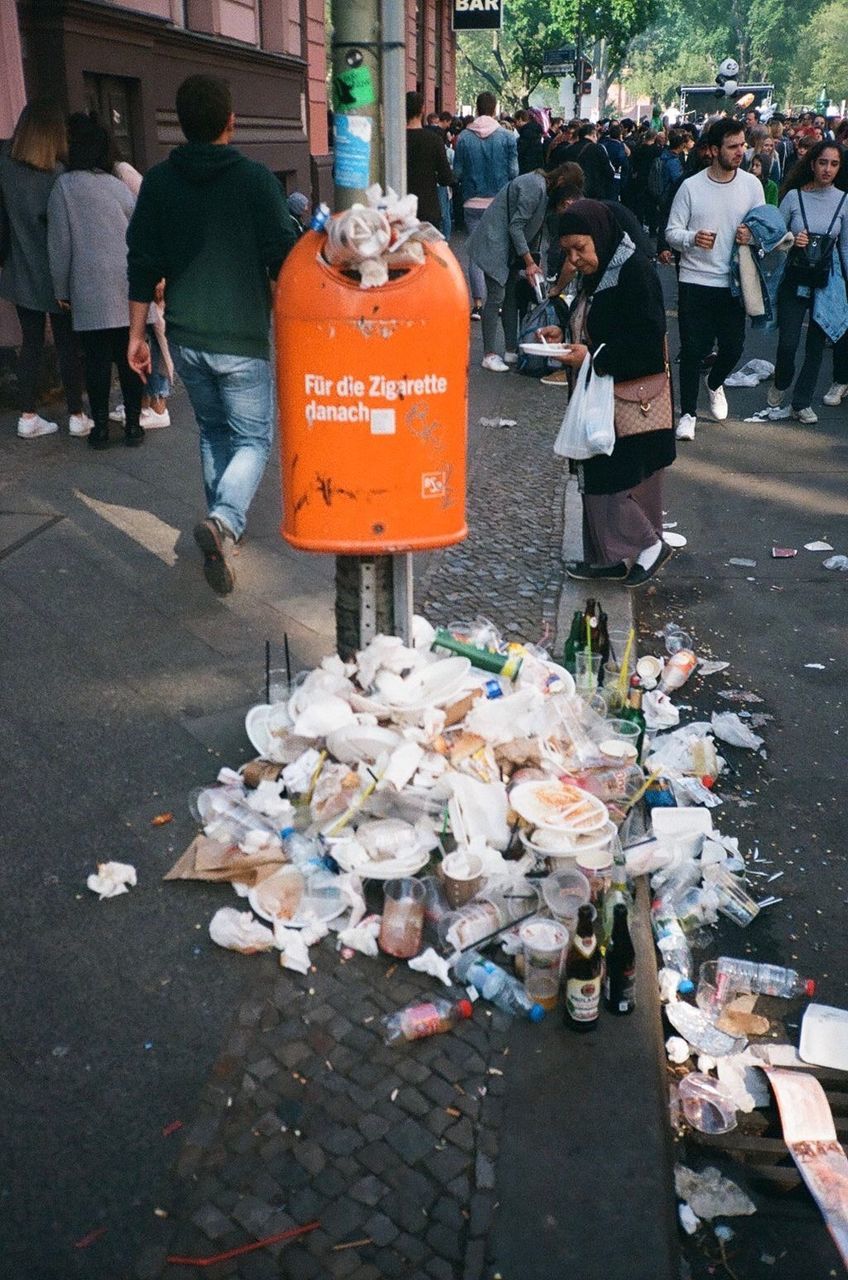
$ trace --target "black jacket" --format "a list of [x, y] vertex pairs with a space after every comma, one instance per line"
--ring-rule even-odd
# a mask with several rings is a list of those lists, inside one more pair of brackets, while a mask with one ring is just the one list
[[[658, 276], [651, 262], [637, 251], [622, 266], [617, 285], [595, 295], [588, 313], [587, 326], [590, 347], [593, 352], [603, 343], [605, 348], [594, 359], [594, 369], [601, 374], [609, 374], [617, 381], [625, 381], [662, 371], [665, 365], [664, 342], [667, 327], [664, 301]], [[612, 494], [632, 489], [657, 471], [671, 464], [676, 457], [674, 429], [618, 439], [612, 454], [593, 457], [578, 465], [583, 492], [589, 494]]]
[[545, 158], [544, 154], [543, 133], [541, 127], [535, 120], [531, 119], [517, 130], [518, 139], [517, 144], [517, 151], [520, 175], [544, 167]]

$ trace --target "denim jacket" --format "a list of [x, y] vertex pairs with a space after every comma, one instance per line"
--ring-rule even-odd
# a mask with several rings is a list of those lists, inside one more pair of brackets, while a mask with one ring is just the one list
[[[791, 246], [792, 239], [782, 215], [777, 208], [764, 204], [753, 209], [744, 217], [743, 223], [752, 234], [751, 255], [759, 280], [764, 313], [752, 317], [752, 328], [776, 329], [777, 320], [777, 293], [786, 265], [788, 250]], [[741, 297], [743, 292], [740, 276], [740, 246], [735, 244], [731, 262], [731, 290], [734, 296]]]
[[846, 291], [845, 267], [841, 260], [838, 245], [834, 248], [833, 265], [826, 287], [814, 290], [812, 317], [832, 342], [837, 342], [848, 329], [848, 299]]
[[476, 197], [493, 197], [514, 178], [518, 176], [517, 138], [515, 134], [502, 127], [492, 132], [488, 137], [482, 138], [470, 128], [463, 130], [456, 142], [454, 166], [454, 174], [461, 187], [463, 202]]

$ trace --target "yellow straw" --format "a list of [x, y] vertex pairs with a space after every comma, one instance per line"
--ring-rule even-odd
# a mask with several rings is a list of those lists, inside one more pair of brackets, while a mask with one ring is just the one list
[[306, 799], [307, 803], [311, 803], [315, 787], [329, 752], [325, 749], [320, 752], [318, 761], [312, 774]]
[[372, 779], [327, 833], [331, 837], [336, 835], [343, 829], [374, 791], [383, 775]]
[[590, 655], [592, 650], [591, 635], [591, 625], [590, 620], [587, 616], [586, 623], [586, 648]]
[[625, 812], [627, 812], [638, 803], [653, 784], [662, 775], [662, 769], [658, 769], [647, 778], [643, 784], [634, 794], [627, 803], [625, 807]]
[[627, 680], [627, 675], [629, 658], [635, 634], [634, 628], [630, 627], [622, 661], [618, 684], [618, 691], [619, 697], [623, 702], [625, 693], [625, 687]]

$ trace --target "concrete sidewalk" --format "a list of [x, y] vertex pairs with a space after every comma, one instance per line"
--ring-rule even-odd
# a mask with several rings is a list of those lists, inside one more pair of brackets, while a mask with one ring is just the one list
[[[656, 1019], [648, 990], [637, 1018], [611, 1023], [576, 1046], [554, 1019], [537, 1034], [489, 1016], [403, 1055], [381, 1048], [367, 1020], [432, 986], [379, 960], [340, 965], [328, 947], [308, 981], [281, 973], [266, 956], [247, 959], [214, 948], [205, 928], [216, 907], [232, 903], [230, 889], [200, 884], [162, 885], [161, 876], [193, 833], [186, 793], [252, 754], [243, 733], [244, 710], [260, 699], [266, 637], [279, 664], [286, 632], [296, 669], [311, 666], [333, 648], [333, 559], [291, 551], [279, 538], [277, 467], [268, 468], [236, 566], [237, 592], [221, 601], [207, 589], [190, 532], [202, 504], [196, 431], [184, 396], [175, 396], [172, 428], [149, 434], [142, 449], [96, 453], [65, 436], [18, 442], [11, 414], [0, 423], [0, 594], [4, 824], [15, 856], [3, 861], [1, 887], [9, 906], [3, 1140], [14, 1170], [0, 1242], [12, 1271], [31, 1280], [189, 1274], [161, 1262], [169, 1249], [202, 1256], [317, 1216], [323, 1227], [277, 1259], [267, 1250], [205, 1275], [347, 1275], [512, 1276], [559, 1277], [566, 1260], [603, 1255], [606, 1275], [634, 1280], [633, 1249], [612, 1248], [613, 1232], [637, 1231], [653, 1278], [675, 1274]], [[418, 562], [416, 603], [435, 623], [483, 613], [509, 635], [553, 645], [558, 610], [567, 616], [584, 594], [562, 595], [565, 474], [550, 450], [562, 410], [559, 393], [517, 376], [482, 373], [473, 337], [468, 541]], [[83, 887], [96, 862], [113, 858], [137, 865], [140, 885], [122, 900], [100, 904]], [[623, 1151], [622, 1186], [612, 1180], [611, 1150]], [[364, 1237], [372, 1244], [336, 1252], [333, 1245]], [[160, 812], [173, 812], [173, 823], [151, 827]], [[517, 427], [481, 425], [505, 416]]]

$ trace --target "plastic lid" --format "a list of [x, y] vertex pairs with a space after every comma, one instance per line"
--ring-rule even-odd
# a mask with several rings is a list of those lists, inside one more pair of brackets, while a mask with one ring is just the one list
[[694, 983], [689, 979], [683, 978], [678, 985], [678, 993], [686, 995], [691, 994], [695, 989]]
[[528, 1015], [529, 1019], [532, 1023], [537, 1023], [544, 1019], [545, 1015], [545, 1009], [539, 1004], [534, 1004], [529, 1011]]
[[814, 996], [816, 988], [816, 982], [812, 979], [807, 979], [805, 982], [805, 994], [810, 997]]
[[468, 1019], [472, 1017], [473, 1013], [473, 1007], [471, 1002], [467, 999], [460, 999], [456, 1005], [456, 1011], [459, 1018], [464, 1019]]
[[283, 839], [290, 835], [295, 833], [295, 828], [292, 826], [288, 826], [281, 829], [279, 833], [282, 840]]

